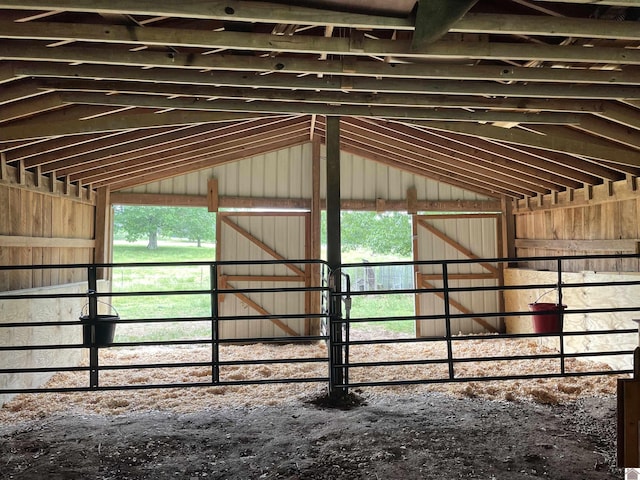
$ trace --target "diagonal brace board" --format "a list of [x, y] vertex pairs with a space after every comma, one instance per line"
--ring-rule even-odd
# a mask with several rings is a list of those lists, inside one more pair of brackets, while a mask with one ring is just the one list
[[[421, 219], [418, 219], [418, 224], [425, 228], [431, 233], [444, 241], [462, 253], [469, 258], [474, 259], [480, 259], [480, 257], [475, 254], [470, 250], [462, 245], [458, 242], [448, 236], [438, 229]], [[480, 265], [487, 270], [492, 273], [496, 275], [498, 274], [498, 269], [489, 263], [485, 262], [481, 262]]]
[[[259, 313], [263, 315], [270, 315], [270, 313], [254, 301], [247, 296], [241, 293], [237, 292], [233, 294], [242, 302], [249, 306], [253, 309]], [[301, 336], [296, 331], [292, 329], [281, 320], [277, 319], [268, 319], [286, 333], [292, 336]], [[226, 284], [231, 288], [235, 288], [230, 284]]]
[[[485, 320], [481, 318], [473, 317], [472, 320], [486, 328], [489, 332], [494, 333], [499, 333], [499, 330]], [[459, 302], [449, 297], [449, 304], [464, 314], [469, 314], [474, 313]], [[435, 285], [432, 284], [426, 280], [419, 274], [419, 279], [421, 287], [426, 288], [432, 289], [436, 289]], [[444, 300], [444, 294], [441, 292], [432, 292], [438, 297]]]
[[[286, 260], [286, 258], [277, 252], [260, 240], [225, 216], [221, 216], [222, 222], [230, 227], [253, 243], [277, 260]], [[305, 277], [305, 272], [299, 268], [292, 264], [285, 264], [285, 266], [296, 274], [303, 281]]]

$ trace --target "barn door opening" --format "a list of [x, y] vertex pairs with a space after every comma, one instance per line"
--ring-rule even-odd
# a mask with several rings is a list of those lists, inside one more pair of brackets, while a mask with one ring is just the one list
[[[286, 262], [277, 264], [261, 263], [221, 265], [218, 271], [218, 284], [220, 289], [263, 289], [271, 291], [249, 292], [234, 292], [220, 296], [219, 309], [219, 318], [243, 316], [270, 316], [261, 320], [221, 320], [220, 325], [220, 339], [246, 339], [284, 337], [293, 337], [316, 334], [318, 330], [317, 320], [308, 319], [304, 315], [315, 310], [313, 302], [317, 301], [312, 292], [298, 291], [276, 291], [280, 289], [310, 287], [312, 283], [311, 267], [299, 263]], [[309, 251], [310, 213], [306, 212], [220, 212], [218, 218], [217, 260], [222, 262], [231, 261], [273, 261], [298, 260], [310, 258]]]
[[[494, 214], [453, 214], [449, 215], [415, 215], [413, 219], [414, 243], [414, 260], [450, 260], [496, 258], [498, 251], [498, 216]], [[492, 312], [499, 311], [499, 297], [497, 291], [467, 291], [465, 292], [450, 292], [448, 306], [451, 314], [468, 314], [468, 318], [451, 319], [451, 334], [495, 333], [500, 330], [500, 318], [473, 317], [473, 313]], [[448, 284], [450, 288], [479, 286], [486, 287], [498, 285], [500, 275], [497, 264], [486, 262], [448, 264]], [[445, 295], [437, 290], [433, 292], [421, 292], [415, 297], [417, 315], [445, 315]], [[442, 267], [438, 264], [415, 266], [416, 287], [420, 289], [440, 289], [444, 287]], [[416, 333], [417, 337], [446, 336], [446, 319], [416, 320]]]

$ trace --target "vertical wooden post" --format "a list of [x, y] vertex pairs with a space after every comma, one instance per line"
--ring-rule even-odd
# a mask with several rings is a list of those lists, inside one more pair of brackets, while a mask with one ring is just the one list
[[8, 179], [8, 171], [7, 166], [6, 155], [4, 152], [0, 152], [0, 180], [4, 180]]
[[219, 195], [218, 180], [215, 178], [210, 178], [208, 181], [207, 206], [209, 212], [218, 212], [219, 208]]
[[[310, 233], [311, 253], [311, 258], [316, 260], [321, 258], [321, 190], [321, 161], [320, 157], [321, 151], [321, 144], [317, 137], [313, 140], [312, 149], [312, 193], [310, 209], [310, 215], [311, 229]], [[321, 296], [320, 292], [312, 292], [311, 299], [309, 303], [310, 313], [320, 313], [321, 307]], [[317, 287], [321, 286], [321, 269], [320, 265], [315, 264], [311, 266], [311, 287]], [[317, 319], [310, 330], [310, 333], [317, 335], [320, 331]]]
[[406, 193], [407, 197], [407, 213], [413, 215], [417, 214], [417, 189], [413, 186], [408, 188]]
[[[420, 258], [418, 235], [418, 230], [417, 215], [413, 214], [412, 217], [412, 238], [413, 260], [417, 262]], [[414, 265], [414, 276], [415, 288], [418, 289], [422, 288], [422, 280], [419, 267], [418, 265]], [[421, 315], [421, 311], [420, 294], [414, 293], [415, 315]], [[415, 324], [416, 337], [422, 337], [422, 328], [421, 330], [422, 322], [416, 319]]]
[[502, 239], [502, 250], [497, 253], [499, 255], [510, 258], [516, 258], [515, 243], [516, 234], [515, 227], [515, 218], [513, 212], [513, 204], [511, 200], [503, 196], [501, 199], [501, 232], [498, 232]]
[[[107, 185], [107, 187], [100, 187], [97, 192], [94, 219], [94, 234], [95, 240], [94, 263], [109, 263], [112, 258], [112, 253], [110, 248], [111, 242], [111, 217], [110, 212], [111, 208], [110, 189]], [[112, 276], [110, 269], [98, 269], [98, 279], [108, 279]]]

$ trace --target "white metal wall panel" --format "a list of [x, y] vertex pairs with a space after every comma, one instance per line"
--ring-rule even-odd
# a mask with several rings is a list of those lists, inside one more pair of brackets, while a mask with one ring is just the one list
[[[484, 200], [488, 198], [480, 195], [405, 172], [395, 168], [348, 153], [341, 152], [341, 198], [356, 200], [374, 200], [378, 198], [389, 200], [405, 200], [407, 189], [415, 186], [419, 200]], [[326, 168], [325, 164], [326, 154], [322, 149], [321, 182], [321, 194], [324, 198], [326, 194]]]
[[249, 158], [152, 183], [136, 187], [125, 191], [139, 193], [151, 193], [197, 195], [206, 195], [208, 190], [207, 181], [213, 177], [218, 179], [220, 195], [236, 196], [290, 198], [311, 198], [311, 175], [312, 145], [309, 143]]
[[[448, 218], [436, 219], [429, 217], [425, 221], [481, 258], [495, 258], [497, 254], [497, 218]], [[453, 246], [418, 224], [417, 229], [417, 251], [414, 255], [417, 260], [441, 260], [464, 259], [469, 258]], [[451, 292], [451, 297], [473, 313], [498, 312], [498, 292], [479, 292]], [[444, 301], [433, 293], [419, 294], [420, 315], [445, 314]], [[486, 332], [485, 328], [474, 320], [470, 319], [451, 319], [451, 334], [465, 334]], [[442, 336], [446, 334], [445, 320], [426, 320], [420, 322], [420, 332], [422, 336]], [[478, 274], [489, 273], [480, 264], [451, 264], [448, 268], [448, 274]], [[449, 287], [490, 286], [497, 286], [497, 279], [466, 280], [450, 280]], [[442, 274], [440, 265], [421, 265], [418, 271], [423, 274]], [[499, 319], [484, 319], [496, 328], [499, 328]], [[443, 286], [442, 280], [433, 280], [429, 282], [439, 289]], [[461, 312], [451, 305], [450, 310], [453, 314]]]
[[[292, 198], [311, 198], [312, 180], [312, 144], [308, 143], [214, 167], [133, 188], [128, 192], [198, 195], [207, 195], [207, 180], [213, 177], [218, 178], [219, 194], [225, 196]], [[486, 197], [429, 179], [411, 174], [349, 153], [341, 152], [341, 199], [374, 200], [378, 198], [389, 200], [405, 200], [408, 187], [416, 187], [418, 200], [482, 200]], [[325, 199], [326, 191], [326, 156], [323, 148], [321, 152], [321, 195]]]
[[[291, 259], [300, 259], [305, 258], [306, 215], [280, 215], [260, 214], [258, 215], [226, 215], [228, 219], [284, 257]], [[274, 260], [270, 254], [223, 222], [217, 222], [220, 233], [220, 260]], [[246, 293], [247, 297], [269, 313], [274, 315], [295, 314], [305, 314], [305, 292], [270, 293]], [[290, 335], [270, 320], [241, 320], [239, 321], [221, 321], [221, 338], [257, 338]], [[221, 266], [221, 275], [282, 276], [291, 276], [296, 274], [284, 265], [253, 265]], [[256, 316], [261, 314], [237, 296], [227, 293], [220, 305], [220, 316]], [[229, 288], [288, 288], [304, 286], [304, 282], [246, 281], [233, 281]], [[281, 320], [299, 335], [305, 334], [305, 318]], [[304, 270], [304, 265], [295, 264], [299, 269]]]

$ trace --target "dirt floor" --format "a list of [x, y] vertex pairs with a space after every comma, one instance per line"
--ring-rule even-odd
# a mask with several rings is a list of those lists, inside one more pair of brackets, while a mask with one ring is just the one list
[[[0, 479], [295, 479], [532, 479], [622, 479], [623, 472], [615, 468], [615, 443], [616, 429], [615, 377], [604, 376], [555, 379], [354, 389], [346, 404], [326, 405], [324, 383], [141, 390], [63, 394], [20, 395], [0, 409]], [[110, 364], [164, 361], [195, 361], [210, 354], [195, 348], [156, 350], [103, 349], [101, 362]], [[149, 372], [132, 370], [125, 379], [128, 385], [207, 378], [211, 370], [192, 368], [172, 373], [158, 372], [163, 378], [149, 378]], [[235, 347], [224, 354], [240, 359], [250, 353], [260, 358], [297, 356], [296, 350], [266, 345]], [[276, 372], [273, 364], [245, 370], [230, 369], [226, 378], [246, 379], [250, 375], [269, 378], [278, 374], [290, 376], [292, 372]], [[59, 374], [50, 381], [51, 386], [69, 385], [79, 381], [71, 374]], [[535, 343], [500, 346], [494, 342], [490, 348], [513, 348], [519, 352], [541, 349]], [[296, 364], [296, 374], [315, 376], [315, 364]], [[313, 352], [306, 345], [304, 356], [325, 355], [321, 345]], [[393, 358], [393, 353], [383, 349], [375, 355]], [[390, 375], [414, 375], [412, 371], [391, 371]], [[402, 357], [415, 355], [404, 346]]]
[[417, 395], [365, 395], [365, 404], [346, 410], [322, 407], [301, 400], [277, 406], [209, 408], [189, 413], [155, 411], [114, 415], [85, 414], [73, 410], [37, 420], [0, 427], [0, 478], [9, 479], [299, 479], [453, 479], [463, 478], [515, 480], [535, 478], [588, 480], [622, 478], [623, 473], [612, 468], [615, 431], [615, 400], [611, 397], [583, 399], [560, 406], [454, 397], [439, 392]]

